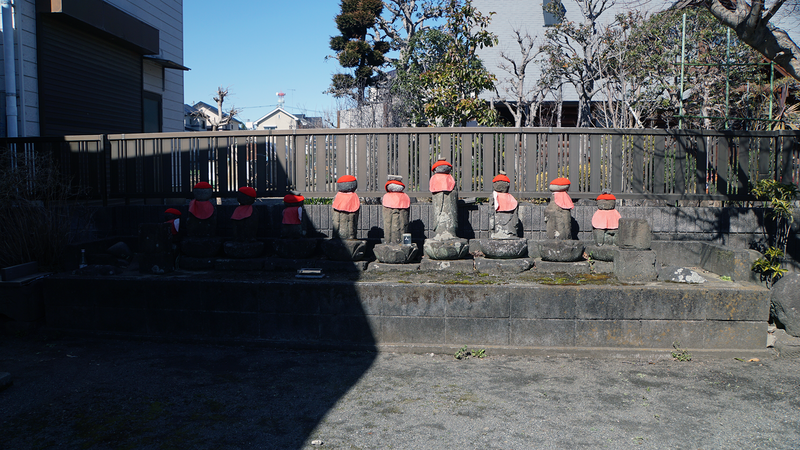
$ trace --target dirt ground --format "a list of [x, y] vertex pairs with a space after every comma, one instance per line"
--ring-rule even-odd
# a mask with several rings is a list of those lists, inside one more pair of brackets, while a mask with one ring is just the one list
[[685, 449], [800, 449], [800, 359], [745, 354], [734, 357], [693, 356], [690, 361], [676, 361], [670, 355], [577, 357], [559, 354], [523, 357], [488, 353], [485, 357], [456, 360], [452, 354], [414, 354], [280, 350], [256, 345], [225, 345], [197, 342], [163, 342], [68, 336], [42, 331], [24, 337], [0, 337], [0, 372], [10, 372], [14, 384], [0, 392], [0, 448], [7, 449], [391, 449], [672, 448]]

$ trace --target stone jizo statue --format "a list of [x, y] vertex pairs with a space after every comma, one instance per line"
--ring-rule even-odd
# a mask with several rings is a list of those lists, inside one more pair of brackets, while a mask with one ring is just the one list
[[216, 211], [214, 203], [210, 201], [213, 195], [213, 190], [211, 185], [206, 182], [199, 182], [193, 188], [193, 194], [194, 198], [189, 205], [189, 213], [186, 224], [186, 232], [188, 236], [215, 236], [216, 232]]
[[258, 225], [258, 217], [252, 205], [254, 204], [257, 196], [255, 188], [245, 186], [240, 188], [237, 193], [237, 200], [240, 206], [237, 207], [231, 217], [233, 224], [233, 237], [237, 240], [253, 240], [257, 237]]
[[403, 234], [408, 232], [410, 205], [410, 197], [404, 192], [405, 186], [402, 182], [402, 176], [390, 175], [389, 180], [385, 185], [386, 194], [382, 197], [384, 232], [384, 237], [383, 242], [389, 244], [402, 244], [403, 240]]
[[334, 238], [355, 240], [357, 236], [357, 227], [360, 208], [360, 200], [358, 196], [355, 192], [358, 186], [356, 177], [350, 175], [341, 176], [337, 181], [337, 193], [333, 201], [332, 233]]
[[570, 185], [570, 181], [566, 178], [560, 178], [553, 179], [549, 185], [549, 189], [552, 193], [551, 201], [545, 209], [546, 235], [548, 239], [568, 240], [572, 239], [572, 222], [571, 211], [574, 205], [567, 191]]
[[489, 218], [489, 227], [492, 231], [490, 235], [491, 239], [514, 239], [518, 238], [517, 231], [517, 225], [519, 221], [518, 214], [518, 203], [512, 194], [508, 193], [510, 186], [510, 178], [502, 171], [493, 180], [492, 212]]
[[302, 195], [294, 194], [287, 194], [284, 198], [284, 208], [282, 213], [281, 234], [281, 238], [303, 238], [306, 234], [306, 221], [303, 210], [304, 198]]
[[607, 191], [605, 191], [597, 197], [597, 205], [598, 209], [594, 214], [592, 218], [593, 236], [596, 244], [601, 245], [608, 244], [615, 245], [617, 240], [617, 231], [619, 227], [620, 213], [615, 209], [616, 203], [616, 197]]
[[429, 189], [432, 194], [432, 221], [431, 226], [434, 235], [433, 240], [446, 240], [456, 238], [457, 223], [457, 198], [458, 194], [455, 188], [455, 180], [451, 175], [452, 165], [443, 159], [439, 159], [432, 167], [433, 174], [429, 183]]

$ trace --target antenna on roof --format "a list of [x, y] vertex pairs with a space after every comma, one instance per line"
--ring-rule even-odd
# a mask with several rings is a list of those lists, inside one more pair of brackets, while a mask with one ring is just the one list
[[278, 92], [276, 95], [278, 96], [278, 102], [277, 107], [283, 109], [285, 102], [285, 96], [286, 94], [282, 92]]

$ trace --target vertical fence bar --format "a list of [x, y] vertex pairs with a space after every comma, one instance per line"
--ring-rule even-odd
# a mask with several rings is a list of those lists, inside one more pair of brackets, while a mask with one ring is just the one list
[[429, 182], [431, 174], [431, 165], [436, 159], [435, 151], [430, 144], [430, 135], [426, 133], [417, 135], [417, 147], [419, 154], [420, 163], [419, 172], [419, 183], [418, 188], [419, 192], [428, 192], [429, 188]]
[[634, 193], [641, 193], [645, 192], [643, 175], [644, 173], [644, 137], [638, 134], [631, 136], [632, 143], [631, 148], [631, 191]]
[[380, 193], [378, 189], [382, 182], [388, 181], [389, 157], [389, 151], [388, 136], [384, 131], [378, 135], [378, 142], [377, 155], [378, 159], [377, 164], [377, 178], [373, 193]]
[[675, 155], [675, 160], [674, 164], [675, 168], [675, 178], [674, 182], [675, 188], [675, 193], [683, 195], [686, 194], [686, 171], [687, 159], [689, 155], [689, 139], [686, 135], [681, 135], [676, 138]]
[[580, 158], [582, 135], [578, 134], [570, 134], [569, 136], [567, 149], [568, 171], [569, 178], [573, 191], [575, 192], [579, 191], [581, 170]]
[[725, 134], [717, 138], [717, 194], [728, 196], [730, 193], [729, 181], [731, 174], [731, 168], [729, 140], [729, 134], [725, 132]]
[[270, 136], [275, 140], [274, 145], [275, 145], [276, 161], [278, 166], [276, 169], [276, 186], [279, 191], [278, 195], [282, 196], [288, 191], [292, 189], [295, 185], [295, 179], [292, 175], [290, 163], [294, 155], [288, 153], [287, 150], [286, 139], [284, 135], [278, 135], [276, 136]]
[[776, 165], [779, 169], [777, 179], [782, 183], [797, 183], [797, 180], [794, 180], [792, 176], [793, 158], [793, 149], [798, 145], [797, 137], [795, 136], [782, 135], [780, 139], [781, 144], [779, 152], [775, 152], [779, 155], [779, 160]]
[[665, 136], [662, 134], [655, 134], [654, 137], [653, 164], [653, 184], [652, 189], [654, 194], [661, 194], [665, 193]]
[[506, 172], [511, 182], [510, 187], [513, 191], [517, 191], [521, 188], [517, 185], [519, 179], [518, 174], [518, 155], [516, 142], [519, 135], [515, 133], [505, 133], [500, 135], [502, 148], [503, 148], [504, 162], [502, 169]]
[[696, 160], [695, 173], [695, 180], [696, 184], [695, 189], [695, 193], [699, 194], [703, 194], [707, 193], [711, 183], [708, 170], [709, 163], [708, 159], [709, 155], [707, 147], [707, 137], [701, 131], [695, 141], [695, 156]]
[[773, 160], [771, 154], [773, 150], [776, 138], [772, 137], [757, 137], [758, 161], [758, 175], [759, 179], [765, 179], [767, 178], [776, 179], [775, 168], [772, 164]]
[[602, 136], [599, 134], [591, 134], [589, 140], [589, 148], [590, 180], [590, 192], [600, 192], [602, 188], [601, 187], [602, 160], [602, 154], [601, 143]]
[[367, 181], [368, 176], [367, 167], [367, 150], [368, 152], [366, 135], [360, 134], [355, 138], [356, 146], [354, 154], [356, 155], [356, 163], [357, 179]]
[[410, 173], [411, 169], [409, 165], [410, 156], [409, 135], [405, 133], [403, 133], [398, 136], [398, 157], [399, 161], [398, 166], [398, 174], [404, 177], [403, 183], [410, 183], [411, 181]]
[[544, 135], [547, 137], [547, 143], [546, 180], [543, 180], [545, 186], [549, 185], [550, 181], [558, 177], [558, 134], [554, 133], [548, 133]]
[[610, 176], [611, 186], [612, 192], [621, 193], [623, 188], [624, 165], [622, 147], [622, 135], [614, 133], [611, 137], [611, 156], [609, 176]]
[[[737, 170], [738, 188], [740, 191], [749, 189], [750, 169], [750, 138], [748, 134], [744, 134], [738, 138], [738, 150], [737, 154], [738, 166]], [[758, 180], [753, 180], [754, 182]]]

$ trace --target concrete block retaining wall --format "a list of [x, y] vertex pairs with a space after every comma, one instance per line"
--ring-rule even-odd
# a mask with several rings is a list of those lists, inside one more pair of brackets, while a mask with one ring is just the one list
[[236, 339], [341, 347], [399, 346], [433, 348], [448, 348], [461, 345], [515, 348], [568, 348], [669, 349], [675, 340], [690, 349], [764, 349], [769, 306], [768, 290], [754, 286], [734, 285], [728, 288], [693, 286], [552, 286], [528, 284], [482, 286], [387, 283], [360, 283], [293, 280], [281, 281], [214, 280], [206, 277], [129, 278], [123, 277], [82, 278], [55, 276], [44, 281], [46, 322], [52, 328], [139, 336], [192, 337]]

